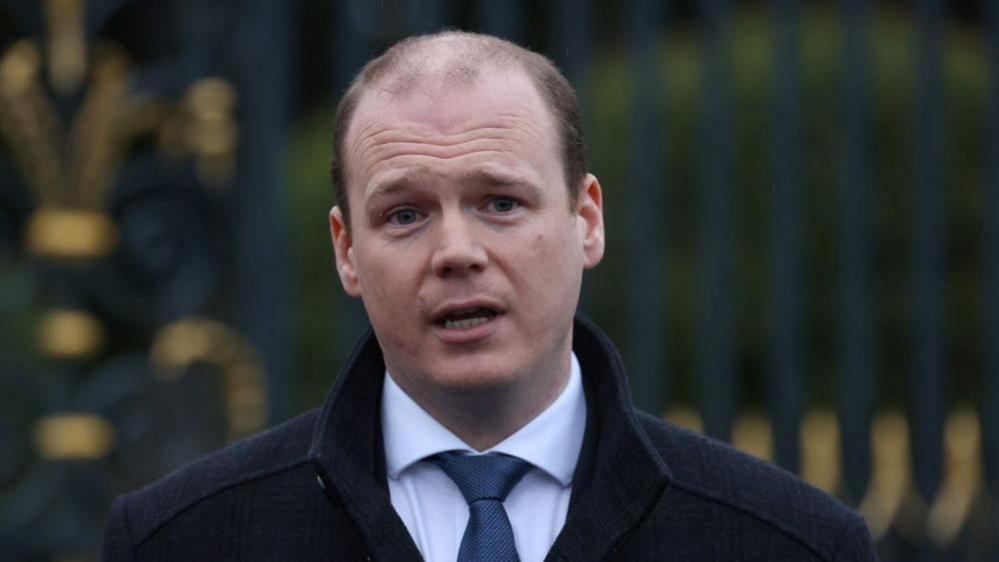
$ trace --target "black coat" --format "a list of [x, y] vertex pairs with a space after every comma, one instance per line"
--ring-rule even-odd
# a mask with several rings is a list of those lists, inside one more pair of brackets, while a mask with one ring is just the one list
[[[794, 476], [715, 441], [675, 427], [633, 409], [621, 359], [605, 336], [586, 320], [576, 320], [573, 346], [581, 366], [588, 406], [586, 435], [576, 472], [566, 522], [547, 560], [698, 561], [769, 560], [804, 561], [876, 560], [864, 519]], [[391, 504], [387, 490], [379, 411], [384, 365], [378, 344], [370, 332], [353, 352], [321, 411], [309, 412], [257, 436], [225, 448], [115, 502], [106, 531], [104, 557], [105, 561], [225, 561], [420, 560], [419, 553]]]

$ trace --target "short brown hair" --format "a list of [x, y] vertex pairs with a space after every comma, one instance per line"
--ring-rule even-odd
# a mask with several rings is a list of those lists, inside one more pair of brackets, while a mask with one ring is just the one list
[[412, 62], [416, 55], [427, 52], [433, 44], [443, 41], [460, 41], [461, 53], [448, 72], [448, 76], [471, 82], [485, 62], [502, 65], [519, 64], [534, 84], [549, 107], [555, 120], [561, 145], [564, 172], [570, 205], [574, 206], [578, 197], [578, 190], [587, 169], [587, 158], [582, 129], [578, 98], [573, 88], [550, 60], [544, 56], [497, 37], [474, 33], [448, 30], [430, 34], [406, 38], [392, 46], [382, 55], [368, 62], [357, 75], [337, 106], [332, 140], [333, 148], [331, 171], [335, 202], [340, 208], [349, 227], [350, 219], [346, 181], [347, 172], [343, 146], [353, 114], [361, 97], [371, 85], [392, 78], [395, 88], [407, 89], [420, 78], [420, 65], [410, 65], [403, 71], [403, 65]]

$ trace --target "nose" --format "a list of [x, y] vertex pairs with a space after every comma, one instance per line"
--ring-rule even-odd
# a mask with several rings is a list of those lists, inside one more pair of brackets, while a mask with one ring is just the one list
[[488, 261], [487, 253], [468, 218], [463, 216], [459, 213], [446, 213], [441, 217], [437, 234], [437, 244], [431, 262], [431, 267], [437, 276], [444, 278], [465, 276], [472, 273], [479, 273], [483, 271]]

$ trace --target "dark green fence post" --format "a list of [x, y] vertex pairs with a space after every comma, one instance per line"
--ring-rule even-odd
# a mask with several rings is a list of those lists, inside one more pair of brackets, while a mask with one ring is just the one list
[[[368, 37], [360, 32], [356, 18], [369, 18], [368, 12], [359, 6], [360, 2], [353, 0], [332, 3], [331, 13], [332, 53], [332, 91], [335, 104], [349, 87], [351, 79], [372, 54], [373, 45]], [[334, 331], [336, 341], [332, 343], [336, 350], [337, 359], [335, 364], [339, 365], [344, 361], [367, 323], [366, 313], [360, 300], [351, 298], [344, 292], [334, 270], [332, 290], [335, 294], [334, 304], [335, 308]], [[328, 375], [333, 378], [335, 372]]]
[[844, 0], [841, 5], [843, 12], [843, 97], [845, 136], [843, 146], [843, 171], [841, 185], [839, 348], [841, 360], [839, 417], [840, 421], [844, 490], [852, 505], [858, 505], [866, 492], [871, 470], [871, 422], [877, 378], [873, 305], [871, 294], [873, 289], [871, 260], [872, 244], [871, 202], [874, 186], [871, 177], [869, 129], [870, 119], [870, 72], [868, 62], [871, 55], [869, 39], [870, 5], [868, 0]]
[[986, 183], [986, 206], [984, 214], [985, 228], [984, 254], [985, 276], [983, 291], [985, 308], [983, 349], [984, 353], [984, 394], [981, 406], [985, 479], [991, 500], [992, 516], [988, 524], [991, 531], [989, 548], [991, 556], [988, 560], [999, 561], [999, 156], [999, 70], [999, 2], [989, 1], [986, 9], [991, 88], [985, 158], [987, 168]]
[[667, 209], [664, 200], [665, 183], [663, 169], [664, 140], [660, 99], [662, 87], [659, 75], [658, 26], [660, 3], [655, 0], [632, 0], [627, 3], [626, 28], [634, 89], [631, 117], [631, 190], [629, 219], [628, 334], [628, 363], [632, 373], [636, 402], [642, 409], [658, 415], [662, 413], [666, 391], [665, 354], [665, 276], [664, 269], [663, 218]]
[[240, 68], [242, 129], [241, 157], [244, 163], [238, 179], [236, 260], [234, 279], [238, 279], [235, 306], [237, 324], [261, 356], [268, 376], [271, 405], [269, 419], [273, 424], [289, 414], [287, 380], [291, 368], [288, 337], [290, 322], [287, 313], [288, 238], [285, 223], [285, 179], [283, 155], [273, 147], [284, 145], [291, 109], [292, 92], [288, 90], [293, 59], [289, 47], [290, 30], [293, 24], [292, 5], [278, 0], [259, 0], [250, 5], [251, 14], [242, 41], [248, 52]]
[[769, 377], [770, 386], [769, 395], [773, 426], [775, 461], [779, 466], [794, 472], [799, 470], [799, 431], [803, 397], [802, 364], [804, 352], [802, 338], [802, 316], [801, 245], [805, 233], [801, 223], [800, 120], [797, 67], [798, 63], [798, 21], [799, 4], [797, 0], [774, 0], [773, 7], [775, 31], [773, 121], [773, 224], [772, 239], [774, 258], [772, 302], [775, 328], [771, 351], [773, 364]]
[[480, 21], [483, 29], [487, 33], [522, 44], [525, 37], [525, 27], [523, 23], [523, 17], [524, 5], [523, 0], [483, 0], [478, 3]]
[[408, 0], [406, 3], [408, 24], [409, 28], [405, 34], [422, 34], [436, 32], [451, 22], [449, 10], [449, 4], [440, 0]]
[[703, 108], [700, 132], [699, 169], [701, 181], [701, 209], [700, 230], [702, 271], [701, 286], [702, 293], [700, 349], [701, 397], [705, 432], [710, 435], [725, 440], [730, 440], [734, 416], [738, 383], [734, 371], [734, 340], [732, 292], [731, 207], [733, 149], [732, 144], [733, 119], [730, 96], [729, 35], [729, 6], [727, 0], [708, 0], [698, 3], [704, 38], [704, 75], [702, 92]]
[[[587, 83], [589, 75], [591, 28], [592, 0], [556, 0], [553, 4], [554, 13], [551, 22], [551, 57], [556, 63], [576, 90], [581, 108], [585, 139], [591, 133], [588, 120], [593, 112], [587, 105], [588, 100]], [[581, 293], [579, 311], [585, 315], [589, 315], [595, 295], [592, 276], [586, 273]]]
[[[945, 404], [944, 395], [945, 352], [943, 326], [946, 253], [946, 193], [944, 173], [945, 135], [945, 121], [941, 75], [941, 45], [944, 26], [945, 5], [938, 0], [921, 0], [918, 4], [918, 34], [916, 55], [917, 75], [915, 115], [915, 181], [913, 197], [915, 218], [912, 252], [913, 270], [911, 301], [912, 319], [911, 323], [912, 377], [910, 412], [912, 435], [911, 440], [916, 487], [927, 506], [935, 500], [940, 485], [942, 469], [942, 430]], [[927, 538], [918, 548], [920, 560], [936, 560], [937, 550]]]

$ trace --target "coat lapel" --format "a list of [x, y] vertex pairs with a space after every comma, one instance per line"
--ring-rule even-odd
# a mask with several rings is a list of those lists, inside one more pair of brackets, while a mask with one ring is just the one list
[[627, 534], [641, 523], [661, 499], [672, 478], [668, 467], [639, 426], [631, 400], [627, 376], [620, 357], [605, 335], [591, 323], [578, 316], [574, 327], [573, 347], [581, 366], [588, 407], [587, 427], [583, 447], [573, 481], [573, 490], [566, 522], [546, 560], [564, 560], [581, 561], [605, 559]]
[[[638, 425], [622, 360], [609, 341], [593, 324], [577, 316], [572, 345], [581, 365], [588, 408], [585, 438], [573, 482], [573, 489], [566, 521], [546, 560], [601, 560], [608, 556], [616, 545], [650, 513], [664, 493], [672, 477], [667, 466]], [[380, 349], [370, 328], [347, 360], [327, 398], [315, 429], [309, 455], [328, 500], [342, 507], [363, 540], [366, 550], [374, 559], [397, 561], [422, 559], [406, 527], [393, 508], [388, 494], [379, 410], [385, 366]]]
[[422, 560], [419, 552], [408, 531], [392, 506], [388, 491], [379, 410], [385, 369], [382, 355], [370, 328], [361, 339], [340, 373], [325, 403], [313, 435], [310, 458], [326, 495], [335, 505], [340, 505], [357, 530], [369, 555], [376, 560], [395, 561]]

